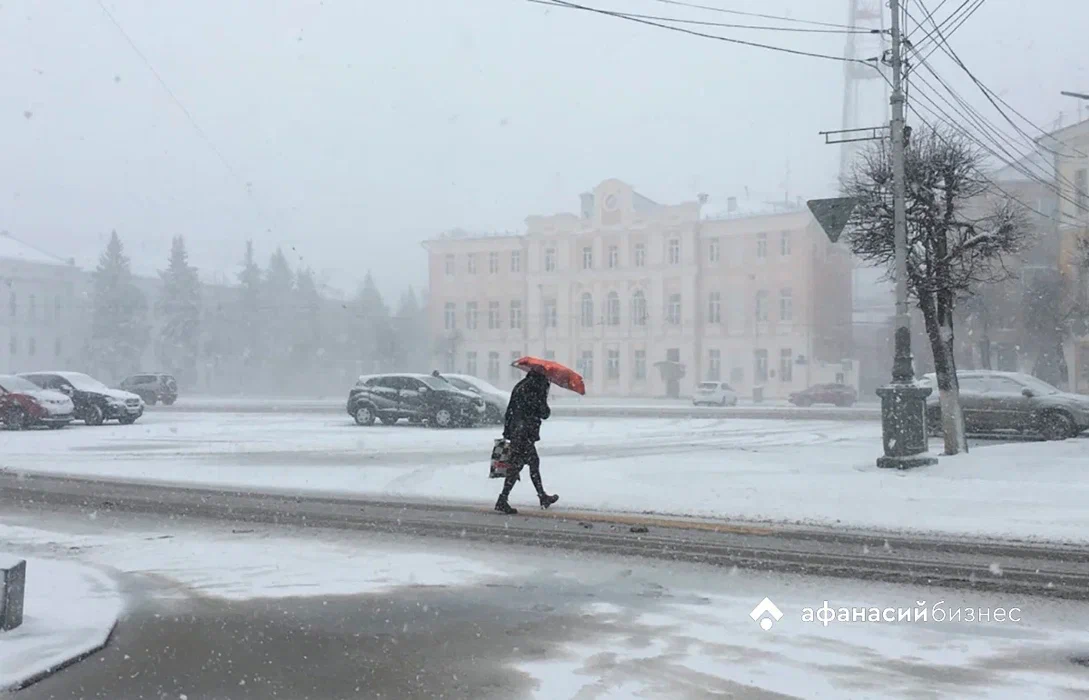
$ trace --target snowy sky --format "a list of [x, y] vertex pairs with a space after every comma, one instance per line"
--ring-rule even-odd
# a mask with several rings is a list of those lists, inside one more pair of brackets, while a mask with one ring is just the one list
[[[149, 272], [165, 263], [171, 235], [185, 234], [198, 267], [234, 278], [247, 236], [256, 239], [262, 259], [278, 245], [346, 291], [371, 267], [386, 295], [425, 281], [426, 263], [418, 241], [452, 227], [480, 230], [520, 229], [525, 215], [576, 209], [578, 193], [607, 177], [620, 177], [657, 201], [674, 202], [707, 191], [714, 201], [749, 190], [768, 197], [825, 195], [832, 188], [839, 156], [815, 132], [841, 124], [842, 65], [688, 37], [615, 19], [510, 0], [188, 0], [184, 3], [102, 0], [148, 62], [144, 61], [97, 3], [8, 1], [0, 5], [0, 150], [0, 229], [90, 266], [114, 227], [122, 235], [139, 270]], [[1089, 91], [1089, 59], [1084, 58], [1084, 28], [1089, 25], [1089, 3], [1079, 0], [1027, 3], [991, 0], [957, 32], [952, 44], [979, 77], [1037, 123], [1052, 122], [1061, 109], [1073, 120], [1078, 106], [1059, 90]], [[848, 0], [703, 0], [705, 5], [845, 23]], [[844, 35], [718, 30], [730, 36], [841, 55]], [[595, 0], [596, 6], [714, 21], [784, 24], [681, 8], [652, 0]], [[945, 58], [934, 65], [974, 104], [986, 103]], [[193, 118], [191, 122], [155, 77], [154, 70]]]

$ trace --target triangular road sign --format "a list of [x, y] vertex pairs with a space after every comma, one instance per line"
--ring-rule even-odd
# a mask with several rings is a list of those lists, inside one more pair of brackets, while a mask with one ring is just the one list
[[807, 206], [832, 243], [836, 243], [854, 211], [858, 203], [857, 197], [838, 197], [836, 198], [816, 199], [807, 201]]

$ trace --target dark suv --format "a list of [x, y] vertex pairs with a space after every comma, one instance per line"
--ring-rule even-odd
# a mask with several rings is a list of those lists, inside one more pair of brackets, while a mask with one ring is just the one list
[[[1089, 428], [1089, 396], [1063, 392], [1041, 380], [1023, 373], [982, 370], [957, 371], [960, 401], [966, 433], [992, 433], [1008, 431], [1037, 434], [1048, 440], [1060, 440], [1076, 436]], [[929, 429], [932, 434], [940, 434], [943, 425], [935, 374], [924, 375], [920, 383], [935, 389], [927, 399], [927, 414]]]
[[44, 389], [59, 392], [69, 397], [74, 405], [74, 416], [89, 425], [100, 425], [107, 420], [116, 419], [122, 424], [133, 424], [144, 412], [144, 401], [136, 394], [117, 389], [112, 389], [88, 375], [76, 372], [35, 372], [18, 375]]
[[460, 390], [443, 380], [429, 375], [407, 374], [388, 374], [362, 377], [350, 393], [347, 402], [347, 411], [359, 425], [371, 425], [379, 418], [384, 424], [391, 425], [403, 418], [415, 423], [426, 422], [435, 427], [445, 428], [457, 425], [468, 426], [477, 424], [483, 420], [485, 412], [485, 403], [479, 396]]
[[137, 394], [149, 405], [155, 405], [158, 401], [166, 405], [172, 405], [178, 399], [178, 392], [176, 380], [172, 375], [160, 373], [154, 374], [139, 374], [131, 376], [121, 382], [120, 388], [126, 391]]

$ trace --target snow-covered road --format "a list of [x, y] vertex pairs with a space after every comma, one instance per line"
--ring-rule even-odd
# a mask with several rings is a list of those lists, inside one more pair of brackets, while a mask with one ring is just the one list
[[[444, 541], [440, 548], [409, 540], [259, 526], [244, 530], [186, 525], [138, 516], [106, 525], [92, 518], [60, 519], [43, 512], [26, 517], [0, 516], [0, 540], [21, 554], [63, 558], [109, 572], [131, 599], [110, 649], [23, 693], [28, 699], [70, 697], [88, 686], [111, 697], [327, 697], [367, 696], [475, 698], [803, 698], [1000, 698], [1084, 697], [1089, 691], [1089, 670], [1076, 662], [1089, 653], [1089, 607], [1081, 604], [980, 595], [945, 590], [768, 575], [651, 561], [549, 554], [512, 546], [499, 548]], [[942, 616], [887, 622], [807, 620], [805, 608], [821, 609], [826, 601], [832, 609], [908, 611], [942, 609]], [[767, 596], [783, 615], [767, 630], [750, 617], [750, 611]]]
[[[540, 447], [546, 488], [561, 495], [560, 507], [641, 512], [716, 518], [794, 521], [867, 528], [900, 529], [1036, 539], [1089, 540], [1089, 499], [1089, 439], [990, 446], [941, 462], [935, 467], [905, 473], [877, 470], [874, 461], [880, 450], [879, 425], [823, 421], [715, 419], [556, 419], [547, 422]], [[491, 504], [499, 483], [486, 479], [487, 459], [496, 429], [439, 431], [408, 426], [359, 428], [347, 418], [307, 414], [155, 414], [133, 426], [75, 427], [55, 432], [0, 432], [0, 467], [16, 470], [249, 488], [367, 495]], [[524, 505], [533, 499], [528, 482], [516, 488], [513, 503]]]

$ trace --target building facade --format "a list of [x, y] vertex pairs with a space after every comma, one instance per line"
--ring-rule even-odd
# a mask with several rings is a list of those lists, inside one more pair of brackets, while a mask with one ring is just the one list
[[[1058, 204], [1058, 225], [1060, 237], [1060, 268], [1071, 298], [1083, 304], [1089, 301], [1089, 262], [1086, 245], [1089, 240], [1089, 120], [1084, 120], [1043, 137], [1039, 141], [1049, 146], [1055, 155], [1056, 188], [1061, 193]], [[1066, 360], [1070, 370], [1070, 386], [1073, 391], [1089, 394], [1089, 334], [1075, 332], [1066, 343]]]
[[0, 373], [14, 373], [45, 368], [70, 367], [82, 350], [85, 316], [82, 310], [82, 273], [73, 263], [46, 254], [4, 232], [0, 234]]
[[589, 394], [609, 396], [688, 396], [699, 381], [726, 380], [740, 392], [778, 398], [811, 384], [835, 381], [857, 384], [857, 365], [848, 359], [851, 315], [850, 262], [842, 248], [831, 245], [807, 211], [792, 210], [768, 215], [745, 216], [733, 210], [720, 217], [705, 216], [701, 200], [672, 205], [656, 204], [619, 180], [607, 180], [581, 197], [580, 213], [527, 217], [525, 234], [493, 236], [450, 234], [428, 241], [431, 320], [437, 367], [475, 375], [506, 387], [522, 376], [509, 362], [525, 354], [555, 359], [583, 373]]

